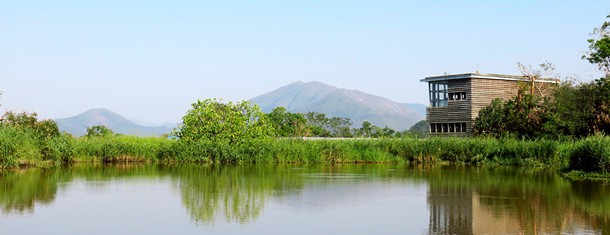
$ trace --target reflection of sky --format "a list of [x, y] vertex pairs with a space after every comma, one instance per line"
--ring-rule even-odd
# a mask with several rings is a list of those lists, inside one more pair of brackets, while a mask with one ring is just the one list
[[427, 184], [414, 185], [403, 182], [392, 182], [353, 180], [339, 180], [323, 183], [323, 184], [307, 182], [301, 193], [288, 195], [282, 198], [274, 198], [266, 204], [264, 213], [257, 219], [256, 223], [243, 225], [241, 229], [254, 234], [279, 234], [287, 231], [291, 234], [420, 234], [427, 232], [429, 215], [426, 200]]
[[427, 186], [379, 179], [345, 179], [333, 180], [307, 179], [302, 190], [286, 192], [277, 196], [268, 196], [261, 214], [250, 223], [240, 223], [219, 218], [212, 224], [198, 225], [192, 222], [188, 212], [183, 206], [180, 195], [171, 180], [157, 179], [140, 179], [138, 180], [117, 180], [101, 182], [76, 180], [62, 185], [55, 200], [49, 205], [37, 204], [32, 214], [0, 214], [0, 234], [196, 234], [206, 233], [221, 234], [233, 234], [237, 233], [260, 234], [393, 234], [406, 232], [420, 234], [426, 232], [429, 214], [427, 210], [426, 195]]
[[181, 205], [179, 195], [174, 194], [169, 180], [142, 180], [135, 181], [114, 181], [103, 186], [92, 186], [91, 182], [76, 181], [69, 183], [65, 190], [60, 190], [52, 205], [36, 205], [33, 214], [0, 216], [0, 234], [138, 234], [179, 234], [188, 233], [191, 228], [189, 215]]

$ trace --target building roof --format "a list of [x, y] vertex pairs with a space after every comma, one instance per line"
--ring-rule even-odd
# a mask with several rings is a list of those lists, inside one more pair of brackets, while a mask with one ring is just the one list
[[[504, 80], [513, 81], [529, 81], [531, 77], [519, 75], [512, 75], [490, 74], [466, 73], [462, 74], [451, 74], [439, 76], [433, 76], [424, 78], [419, 81], [424, 82], [429, 82], [442, 81], [462, 79], [470, 79], [474, 78], [481, 79]], [[543, 78], [539, 78], [534, 81], [538, 82], [557, 83], [560, 81], [557, 79]]]

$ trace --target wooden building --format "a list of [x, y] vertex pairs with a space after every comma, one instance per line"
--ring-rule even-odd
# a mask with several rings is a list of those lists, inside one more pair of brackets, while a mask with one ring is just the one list
[[494, 98], [501, 98], [505, 100], [511, 99], [517, 95], [519, 82], [532, 83], [532, 88], [541, 87], [549, 87], [548, 84], [557, 84], [559, 80], [553, 79], [534, 79], [530, 77], [524, 76], [489, 74], [465, 73], [467, 74], [458, 74], [428, 77], [420, 81], [428, 83], [430, 104], [426, 111], [426, 119], [429, 123], [430, 127], [430, 136], [468, 136], [472, 135], [472, 127], [475, 119], [481, 109], [489, 105]]

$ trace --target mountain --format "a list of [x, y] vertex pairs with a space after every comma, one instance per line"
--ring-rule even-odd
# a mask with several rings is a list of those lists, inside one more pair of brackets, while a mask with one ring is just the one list
[[319, 82], [295, 82], [271, 92], [252, 98], [250, 101], [260, 106], [263, 112], [269, 113], [272, 109], [280, 106], [285, 107], [288, 111], [293, 112], [305, 113], [311, 111], [322, 113], [332, 117], [341, 117], [350, 118], [355, 128], [360, 126], [363, 121], [368, 121], [379, 127], [387, 126], [396, 130], [405, 130], [409, 128], [418, 121], [425, 119], [425, 106], [418, 104], [402, 104], [394, 102], [382, 97], [369, 94], [355, 90], [342, 89]]
[[412, 103], [402, 103], [398, 104], [409, 109], [411, 109], [415, 111], [420, 114], [425, 120], [426, 112], [426, 108], [427, 106], [422, 104]]
[[118, 114], [106, 109], [92, 109], [76, 116], [67, 118], [55, 119], [55, 121], [61, 131], [65, 131], [76, 136], [81, 136], [86, 134], [86, 129], [91, 126], [104, 125], [116, 133], [129, 135], [148, 136], [159, 136], [159, 135], [171, 132], [172, 128], [166, 126], [152, 127], [139, 125], [123, 117]]

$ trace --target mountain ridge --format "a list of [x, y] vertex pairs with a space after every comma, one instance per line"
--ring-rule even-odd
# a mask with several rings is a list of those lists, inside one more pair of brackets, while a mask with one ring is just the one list
[[142, 126], [112, 111], [105, 108], [93, 108], [75, 116], [63, 118], [54, 119], [60, 130], [76, 136], [81, 136], [86, 134], [86, 129], [89, 127], [99, 125], [104, 125], [116, 133], [129, 135], [146, 136], [157, 136], [171, 132], [172, 128], [161, 126]]
[[[352, 121], [353, 127], [360, 127], [363, 121], [368, 121], [377, 126], [382, 127], [386, 126], [399, 131], [406, 130], [419, 121], [425, 119], [425, 106], [421, 104], [398, 103], [381, 96], [373, 95], [357, 90], [343, 89], [317, 81], [311, 82], [296, 81], [267, 93], [255, 97], [249, 100], [260, 107], [263, 112], [268, 113], [274, 108], [281, 106], [291, 112], [306, 113], [311, 111], [325, 114], [330, 117], [337, 117], [348, 118]], [[93, 108], [75, 116], [63, 118], [54, 119], [61, 131], [65, 131], [76, 136], [85, 135], [88, 127], [99, 125], [104, 125], [116, 133], [129, 135], [148, 136], [157, 136], [171, 132], [173, 127], [166, 124], [155, 126], [142, 125], [106, 108]]]
[[[268, 93], [250, 99], [251, 102], [256, 104], [266, 113], [270, 112], [273, 108], [281, 106], [292, 112], [305, 113], [311, 111], [323, 113], [329, 116], [350, 118], [354, 127], [358, 127], [364, 121], [369, 121], [374, 124], [381, 127], [387, 126], [393, 129], [400, 130], [405, 130], [409, 128], [418, 121], [425, 119], [425, 105], [398, 103], [390, 100], [381, 96], [373, 95], [357, 90], [352, 90], [344, 89], [322, 83], [317, 81], [304, 83], [306, 82], [298, 81], [293, 83], [286, 85]], [[424, 113], [421, 112], [423, 106]]]

